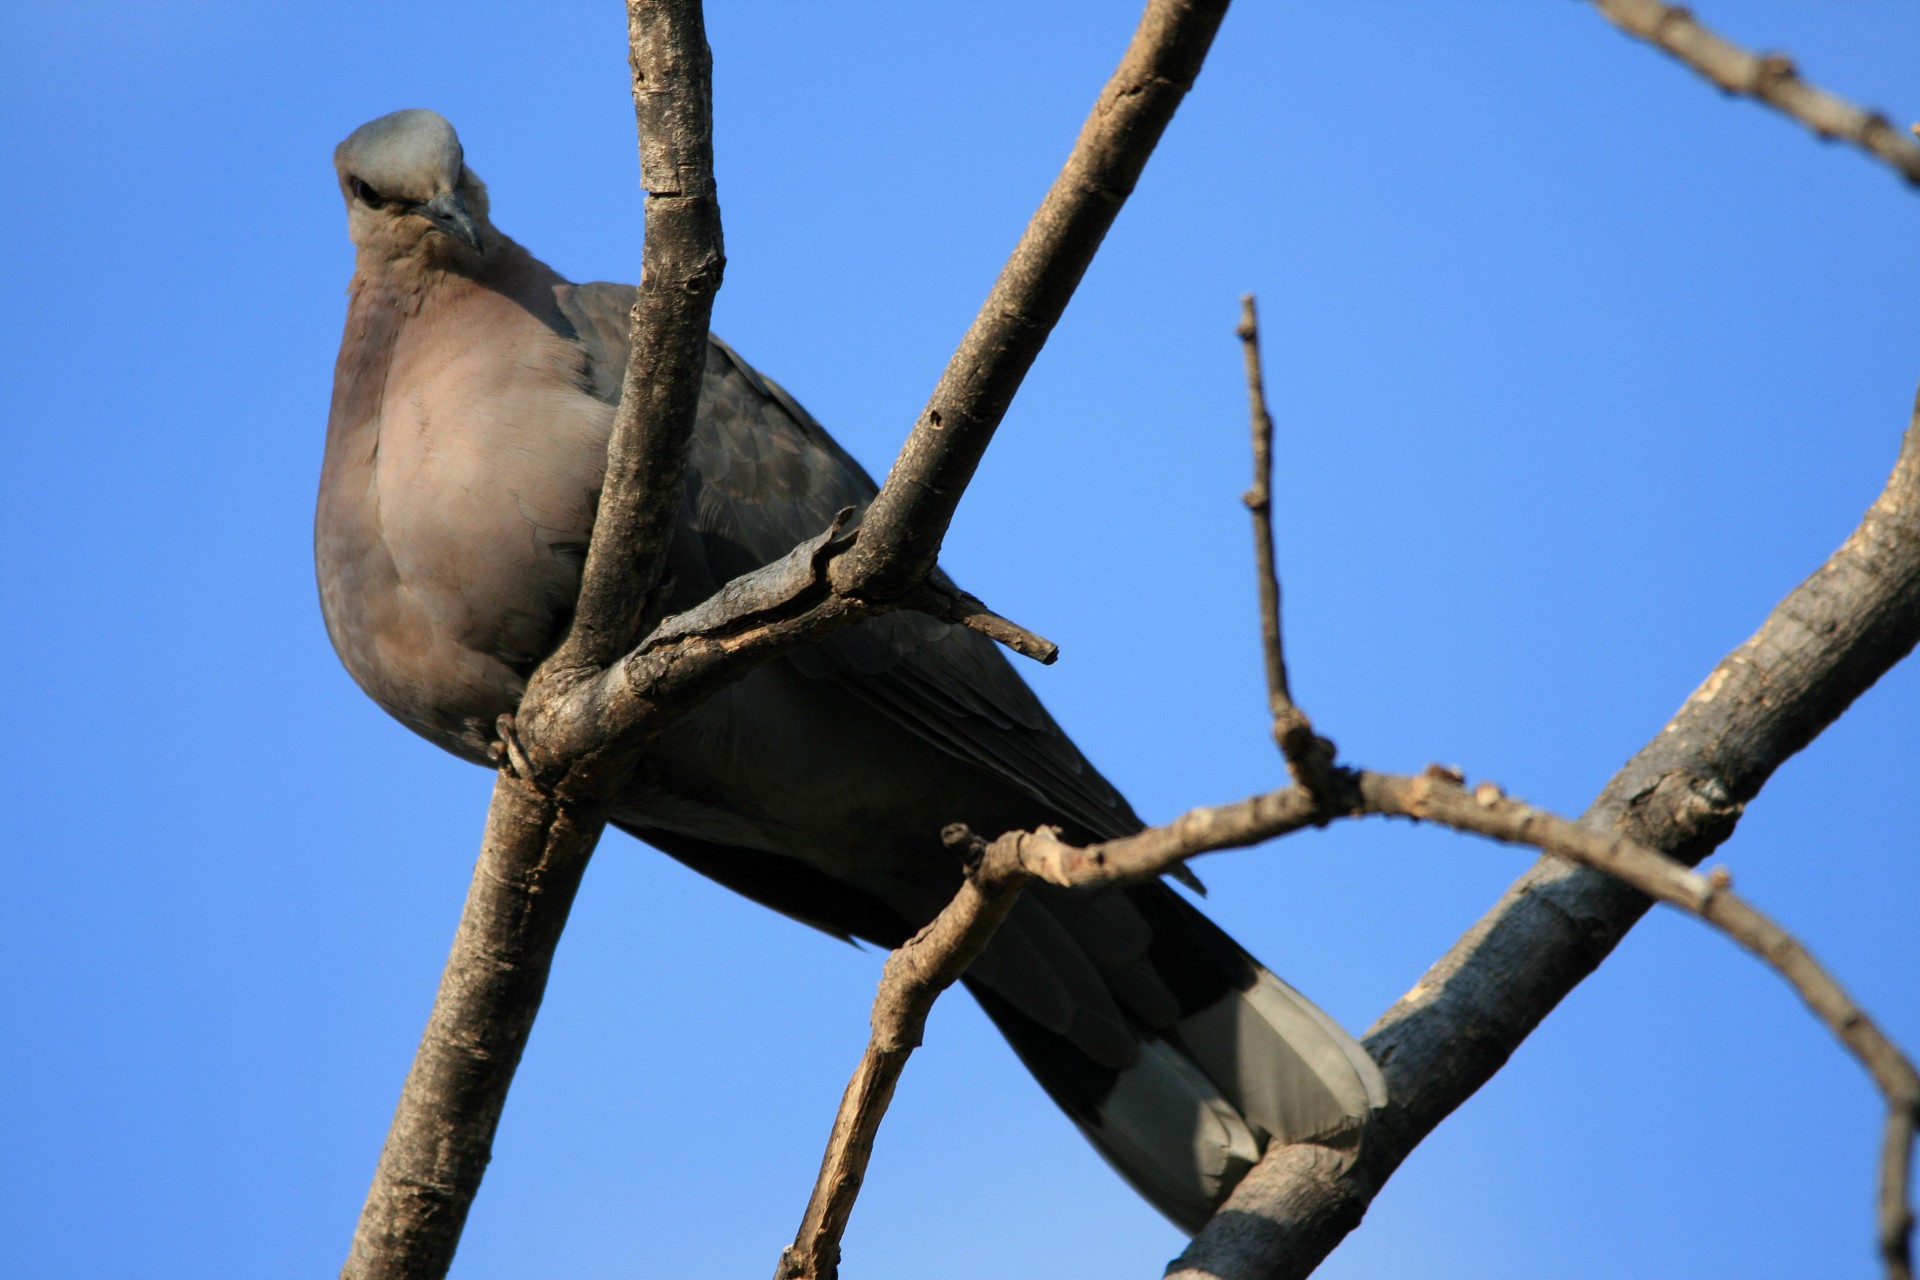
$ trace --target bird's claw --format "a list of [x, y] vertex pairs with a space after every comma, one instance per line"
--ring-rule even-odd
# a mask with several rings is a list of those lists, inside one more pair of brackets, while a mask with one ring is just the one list
[[530, 780], [534, 774], [533, 766], [517, 735], [513, 714], [507, 713], [499, 716], [496, 721], [496, 728], [499, 738], [490, 745], [489, 753], [496, 763], [501, 763], [520, 778]]

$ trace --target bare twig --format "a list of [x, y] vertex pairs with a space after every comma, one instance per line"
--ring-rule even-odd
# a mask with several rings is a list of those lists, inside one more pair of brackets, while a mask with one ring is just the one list
[[1909, 1280], [1912, 1274], [1912, 1235], [1915, 1219], [1912, 1203], [1911, 1174], [1917, 1123], [1920, 1119], [1920, 1108], [1911, 1103], [1903, 1106], [1890, 1103], [1885, 1123], [1878, 1180], [1877, 1233], [1879, 1251], [1889, 1280]]
[[783, 1251], [775, 1280], [835, 1280], [842, 1236], [863, 1182], [877, 1132], [909, 1055], [921, 1042], [926, 1020], [938, 996], [955, 982], [984, 949], [1031, 876], [1022, 863], [1023, 836], [1015, 832], [988, 844], [959, 824], [944, 833], [949, 846], [969, 855], [969, 870], [957, 895], [930, 923], [888, 957], [873, 1007], [871, 1039], [842, 1099], [812, 1196], [794, 1243]]
[[920, 416], [864, 522], [862, 540], [834, 569], [834, 585], [847, 594], [883, 600], [904, 593], [930, 571], [955, 508], [999, 422], [1202, 64], [1228, 0], [1149, 0], [1131, 42], [1084, 124], [1070, 156], [1022, 236]]
[[1700, 23], [1688, 9], [1651, 0], [1593, 0], [1597, 8], [1619, 28], [1661, 48], [1723, 90], [1762, 102], [1797, 120], [1822, 138], [1847, 141], [1886, 163], [1910, 183], [1920, 184], [1920, 145], [1900, 133], [1881, 113], [1862, 109], [1801, 79], [1792, 59], [1782, 54], [1756, 55], [1720, 37]]
[[949, 846], [966, 852], [969, 872], [959, 891], [937, 917], [889, 957], [872, 1010], [870, 1042], [844, 1093], [803, 1221], [794, 1241], [782, 1254], [775, 1280], [834, 1280], [840, 1256], [840, 1242], [861, 1188], [876, 1136], [908, 1058], [919, 1043], [931, 1006], [981, 952], [1025, 885], [1035, 878], [1066, 887], [1144, 879], [1178, 870], [1185, 857], [1270, 838], [1323, 818], [1310, 792], [1298, 786], [1217, 809], [1192, 811], [1169, 825], [1083, 849], [1060, 842], [1054, 829], [1005, 833], [989, 844], [960, 824], [943, 833]]
[[1248, 387], [1253, 461], [1253, 482], [1243, 499], [1252, 517], [1262, 639], [1273, 737], [1296, 781], [1316, 791], [1326, 789], [1335, 757], [1332, 744], [1317, 736], [1307, 716], [1292, 698], [1285, 659], [1281, 611], [1282, 599], [1272, 522], [1273, 424], [1266, 405], [1255, 296], [1243, 294], [1241, 318], [1236, 331], [1242, 342]]
[[[1296, 1177], [1280, 1150], [1245, 1177], [1214, 1221], [1198, 1235], [1170, 1274], [1186, 1277], [1305, 1277], [1358, 1222], [1379, 1188], [1426, 1135], [1492, 1076], [1556, 1004], [1599, 964], [1648, 908], [1646, 896], [1603, 874], [1543, 858], [1375, 1024], [1363, 1041], [1386, 1075], [1390, 1101], [1369, 1131], [1358, 1163], [1338, 1177]], [[1611, 780], [1581, 822], [1592, 829], [1616, 831], [1688, 864], [1697, 863], [1729, 836], [1745, 805], [1778, 766], [1808, 743], [1920, 640], [1920, 409], [1918, 405], [1892, 476], [1853, 534], [1824, 564], [1774, 609], [1755, 635], [1723, 659], [1664, 729]]]
[[[626, 771], [619, 757], [555, 756], [541, 739], [547, 693], [595, 673], [636, 641], [660, 576], [694, 419], [710, 312], [723, 261], [711, 165], [710, 63], [698, 0], [633, 0], [629, 7], [633, 84], [648, 199], [642, 285], [634, 310], [628, 378], [610, 446], [609, 465], [575, 619], [561, 650], [537, 670], [521, 709], [528, 725], [502, 725], [513, 768], [498, 776], [474, 878], [426, 1031], [405, 1084], [342, 1274], [355, 1280], [424, 1280], [445, 1275], [484, 1171], [509, 1085], [527, 1041], [574, 896], [605, 821], [606, 801]], [[523, 776], [543, 755], [553, 766], [542, 782]]]
[[981, 633], [1019, 654], [1045, 665], [1050, 665], [1060, 656], [1057, 644], [991, 611], [978, 599], [963, 591], [948, 591], [928, 584], [902, 600], [905, 606]]

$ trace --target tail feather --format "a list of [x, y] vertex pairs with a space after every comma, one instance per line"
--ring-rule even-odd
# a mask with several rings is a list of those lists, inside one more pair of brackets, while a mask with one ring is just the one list
[[1269, 971], [1259, 967], [1253, 984], [1180, 1021], [1181, 1042], [1211, 1080], [1234, 1102], [1265, 1139], [1294, 1142], [1336, 1137], [1350, 1130], [1374, 1108], [1385, 1103], [1385, 1086], [1377, 1067], [1356, 1042], [1311, 1003]]
[[[1097, 912], [1057, 895], [1038, 894], [1025, 899], [1006, 925], [1022, 936], [967, 983], [1035, 1077], [1117, 1171], [1173, 1222], [1192, 1232], [1208, 1219], [1271, 1141], [1349, 1141], [1386, 1098], [1385, 1081], [1363, 1048], [1318, 1008], [1252, 959], [1212, 923], [1163, 884], [1110, 892], [1145, 922], [1135, 954], [1115, 952], [1109, 928], [1095, 945], [1078, 944], [1079, 924], [1113, 915], [1110, 903]], [[1117, 1062], [1111, 1043], [1079, 1045], [1072, 1029], [1051, 1029], [1034, 1018], [1018, 992], [1034, 962], [1082, 972], [1091, 959], [1107, 980], [1106, 1006], [1134, 1031], [1133, 1049]], [[1053, 917], [1036, 929], [1035, 912]], [[1058, 979], [1031, 975], [1043, 987]]]
[[1136, 1190], [1187, 1230], [1196, 1230], [1259, 1157], [1263, 1145], [1241, 1114], [1176, 1047], [1156, 1037], [1143, 1042], [1137, 1062], [1119, 1075], [1098, 1109], [1098, 1121], [1079, 1126], [1094, 1145]]

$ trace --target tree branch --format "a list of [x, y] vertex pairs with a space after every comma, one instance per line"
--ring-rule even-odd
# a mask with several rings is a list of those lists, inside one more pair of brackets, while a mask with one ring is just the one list
[[967, 875], [955, 897], [930, 923], [888, 957], [872, 1009], [870, 1041], [843, 1096], [810, 1201], [794, 1243], [784, 1250], [774, 1280], [836, 1280], [843, 1234], [863, 1182], [877, 1133], [907, 1059], [922, 1041], [926, 1020], [938, 996], [959, 979], [983, 950], [1031, 877], [1021, 858], [1022, 842], [1018, 832], [988, 845], [961, 824], [942, 833], [949, 847], [968, 856]]
[[834, 570], [833, 583], [842, 593], [885, 600], [903, 593], [931, 571], [953, 512], [996, 428], [1203, 62], [1228, 0], [1149, 0], [1132, 41], [1085, 122], [1071, 154], [1032, 219], [938, 383], [864, 521], [864, 537]]
[[1882, 113], [1862, 109], [1801, 79], [1792, 59], [1784, 54], [1755, 55], [1715, 34], [1696, 20], [1689, 9], [1652, 0], [1592, 0], [1605, 17], [1626, 32], [1658, 46], [1726, 92], [1760, 101], [1795, 119], [1822, 138], [1844, 140], [1884, 162], [1912, 184], [1920, 185], [1920, 145], [1893, 127]]
[[698, 0], [628, 0], [631, 73], [646, 211], [640, 282], [631, 314], [628, 358], [608, 451], [608, 463], [571, 628], [549, 666], [604, 669], [639, 641], [650, 599], [660, 584], [682, 501], [682, 480], [693, 435], [713, 304], [725, 271], [724, 242], [713, 170], [711, 93], [712, 63]]
[[1812, 1011], [1862, 1064], [1887, 1103], [1887, 1125], [1879, 1171], [1878, 1244], [1887, 1280], [1910, 1280], [1912, 1213], [1908, 1181], [1916, 1116], [1920, 1116], [1920, 1077], [1914, 1066], [1797, 939], [1731, 891], [1731, 877], [1719, 866], [1707, 877], [1691, 871], [1681, 863], [1625, 837], [1605, 835], [1505, 797], [1494, 784], [1481, 782], [1470, 794], [1446, 774], [1430, 772], [1412, 780], [1370, 776], [1361, 781], [1369, 812], [1414, 817], [1508, 842], [1535, 846], [1555, 857], [1599, 871], [1711, 923], [1767, 963], [1792, 986]]
[[[636, 640], [660, 577], [694, 420], [712, 302], [724, 262], [711, 165], [710, 62], [698, 0], [629, 0], [631, 63], [647, 200], [642, 283], [633, 314], [630, 361], [575, 619], [558, 652], [534, 673], [519, 718], [502, 717], [502, 752], [516, 767], [498, 776], [474, 878], [433, 1009], [393, 1119], [342, 1276], [358, 1280], [417, 1280], [445, 1276], [486, 1165], [509, 1085], [531, 1031], [561, 932], [627, 762], [616, 755], [554, 753], [539, 735], [548, 701], [606, 665]], [[539, 783], [525, 776], [539, 760], [546, 767]]]
[[[1367, 1134], [1357, 1163], [1333, 1178], [1290, 1173], [1285, 1148], [1273, 1152], [1251, 1172], [1168, 1274], [1233, 1280], [1307, 1276], [1358, 1221], [1380, 1186], [1424, 1137], [1494, 1074], [1539, 1022], [1606, 956], [1650, 905], [1646, 896], [1604, 874], [1543, 858], [1371, 1028], [1364, 1042], [1386, 1075], [1391, 1099]], [[1920, 640], [1920, 407], [1918, 403], [1892, 476], [1855, 531], [1820, 568], [1775, 608], [1754, 636], [1724, 658], [1668, 725], [1611, 780], [1581, 821], [1594, 830], [1616, 832], [1692, 866], [1728, 838], [1744, 807], [1779, 765], [1807, 744]]]

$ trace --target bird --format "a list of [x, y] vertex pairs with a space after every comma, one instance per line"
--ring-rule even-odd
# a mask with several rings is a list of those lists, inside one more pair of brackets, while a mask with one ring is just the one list
[[[335, 372], [315, 519], [316, 574], [327, 633], [348, 674], [391, 716], [450, 753], [490, 768], [498, 718], [515, 710], [531, 672], [565, 635], [577, 594], [627, 355], [633, 285], [569, 282], [493, 225], [488, 195], [450, 122], [430, 109], [406, 109], [361, 124], [333, 154], [355, 260]], [[940, 834], [952, 822], [991, 834], [1049, 824], [1079, 844], [1138, 832], [1143, 822], [1054, 721], [997, 646], [976, 632], [905, 610], [872, 618], [755, 669], [649, 742], [612, 808], [612, 824], [744, 897], [840, 938], [894, 949], [927, 923], [956, 892], [964, 870]], [[1086, 891], [1044, 887], [1025, 892], [963, 981], [1033, 1076], [1121, 1176], [1179, 1228], [1197, 1231], [1272, 1141], [1353, 1145], [1387, 1095], [1378, 1066], [1333, 1020], [1256, 961], [1169, 884], [1158, 881]], [[683, 610], [826, 528], [845, 507], [862, 512], [877, 490], [868, 473], [778, 384], [712, 337], [677, 522], [667, 553], [671, 610]]]

